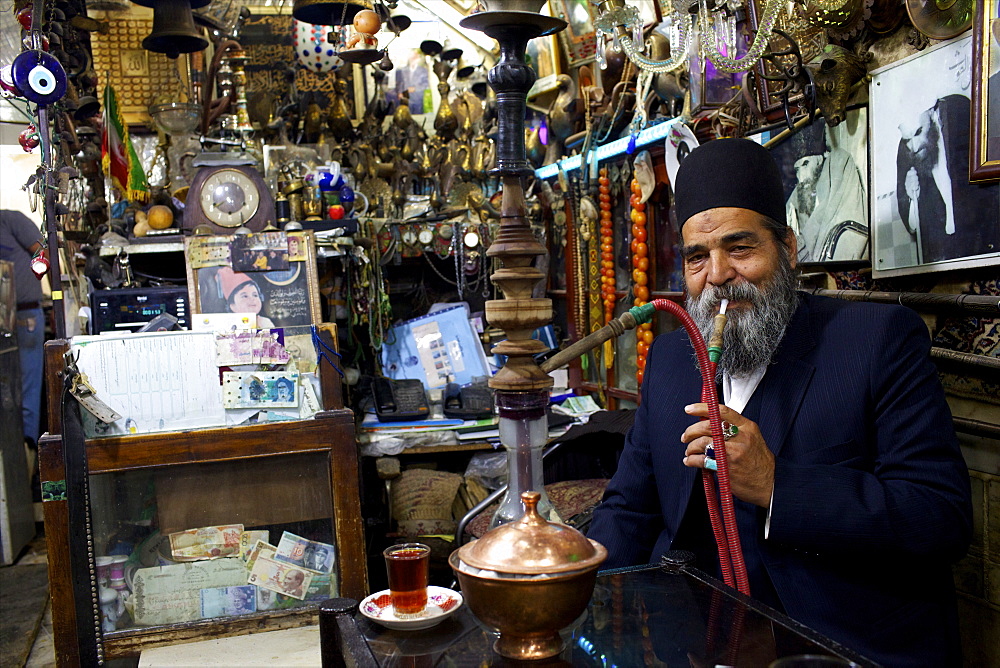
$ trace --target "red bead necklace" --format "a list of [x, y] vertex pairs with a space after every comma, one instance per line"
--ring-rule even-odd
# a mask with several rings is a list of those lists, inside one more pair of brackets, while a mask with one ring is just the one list
[[601, 261], [601, 288], [604, 311], [604, 325], [613, 320], [616, 295], [616, 288], [612, 215], [611, 208], [610, 181], [607, 168], [601, 168], [599, 174], [600, 237]]

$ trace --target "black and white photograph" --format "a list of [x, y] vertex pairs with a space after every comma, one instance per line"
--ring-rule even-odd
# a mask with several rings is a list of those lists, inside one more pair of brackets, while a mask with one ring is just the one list
[[831, 128], [822, 117], [769, 149], [781, 170], [785, 189], [787, 222], [796, 233], [798, 244], [798, 262], [803, 263], [821, 263], [868, 260], [869, 254], [868, 183], [868, 140], [867, 109], [861, 108], [848, 112], [844, 121]]
[[969, 167], [972, 72], [971, 35], [941, 44], [873, 72], [870, 103], [873, 159], [872, 186], [873, 272], [876, 277], [929, 272], [993, 264], [1000, 253], [1000, 184], [970, 184]]

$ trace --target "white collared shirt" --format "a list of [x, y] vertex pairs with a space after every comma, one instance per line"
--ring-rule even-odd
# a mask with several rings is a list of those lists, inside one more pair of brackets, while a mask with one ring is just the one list
[[[742, 413], [766, 372], [767, 365], [760, 367], [745, 378], [733, 378], [728, 374], [724, 374], [722, 383], [723, 395], [722, 403], [733, 410]], [[771, 512], [771, 504], [773, 504], [773, 489], [769, 503], [764, 532], [764, 539], [768, 538]]]

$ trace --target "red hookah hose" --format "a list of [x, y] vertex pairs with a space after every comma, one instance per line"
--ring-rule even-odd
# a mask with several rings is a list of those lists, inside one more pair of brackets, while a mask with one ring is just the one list
[[[702, 479], [710, 521], [717, 545], [720, 563], [720, 567], [725, 583], [729, 586], [735, 588], [736, 584], [732, 563], [729, 541], [727, 539], [727, 530], [719, 514], [720, 503], [718, 497], [716, 476], [714, 472], [707, 468], [702, 470]], [[712, 406], [713, 400], [703, 384], [701, 401]], [[715, 364], [708, 362], [713, 378]]]
[[[715, 381], [715, 364], [710, 362], [705, 342], [698, 328], [684, 309], [669, 300], [657, 299], [651, 301], [656, 310], [669, 312], [680, 320], [688, 334], [698, 360], [703, 382], [702, 399], [708, 406], [713, 445], [718, 471], [717, 476], [707, 469], [702, 471], [708, 511], [719, 551], [720, 565], [725, 583], [746, 595], [750, 595], [747, 575], [737, 528], [729, 478], [728, 461], [722, 430]], [[715, 482], [716, 476], [718, 480], [718, 495], [716, 495]], [[718, 513], [721, 506], [721, 519]]]

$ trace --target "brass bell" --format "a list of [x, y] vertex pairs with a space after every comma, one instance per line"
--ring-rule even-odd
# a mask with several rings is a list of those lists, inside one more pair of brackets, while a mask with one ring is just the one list
[[373, 3], [369, 0], [343, 0], [339, 1], [323, 0], [295, 0], [293, 5], [292, 14], [295, 19], [311, 24], [326, 25], [350, 25], [358, 12], [364, 9], [373, 10]]
[[164, 54], [170, 58], [177, 58], [180, 53], [190, 53], [204, 50], [208, 46], [208, 42], [194, 24], [192, 9], [202, 7], [209, 4], [210, 0], [132, 0], [136, 4], [154, 9], [154, 15], [152, 32], [142, 42], [143, 49]]

